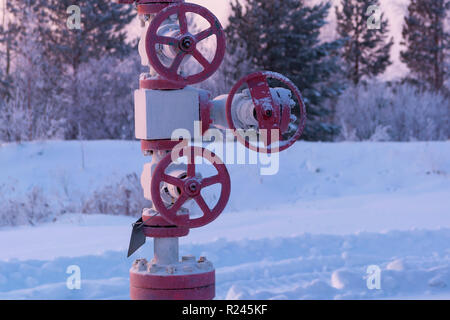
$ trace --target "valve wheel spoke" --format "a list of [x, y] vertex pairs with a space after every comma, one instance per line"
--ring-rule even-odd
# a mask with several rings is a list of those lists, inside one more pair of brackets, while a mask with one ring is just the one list
[[195, 49], [192, 54], [193, 56], [205, 69], [209, 67], [210, 66], [210, 62], [202, 55], [198, 49]]
[[182, 193], [176, 202], [169, 208], [170, 212], [174, 215], [176, 215], [176, 214], [183, 204], [189, 199], [187, 195], [183, 193]]
[[178, 12], [178, 17], [180, 28], [180, 30], [182, 34], [186, 34], [188, 31], [188, 25], [187, 20], [186, 13], [181, 7]]
[[270, 129], [265, 132], [267, 132], [266, 135], [264, 143], [265, 143], [266, 147], [271, 145], [272, 144], [271, 129]]
[[205, 188], [215, 184], [221, 183], [220, 179], [220, 175], [219, 174], [214, 176], [208, 177], [203, 179], [201, 184], [202, 188]]
[[163, 173], [161, 181], [162, 179], [162, 181], [180, 188], [183, 188], [184, 184], [184, 182], [180, 179]]
[[[226, 41], [224, 31], [220, 23], [214, 15], [207, 9], [201, 6], [194, 4], [185, 2], [181, 0], [166, 7], [153, 18], [147, 30], [145, 45], [145, 49], [150, 63], [154, 70], [164, 78], [172, 82], [182, 85], [188, 85], [201, 82], [211, 76], [219, 67], [224, 58], [226, 50]], [[181, 75], [178, 71], [179, 67], [179, 59], [171, 66], [167, 66], [160, 58], [160, 53], [156, 44], [167, 45], [185, 52], [189, 57], [194, 56], [195, 64], [200, 64], [202, 70], [186, 70], [186, 74]], [[198, 42], [203, 40], [215, 34], [217, 39], [214, 54], [211, 59], [207, 56], [202, 56], [201, 52], [195, 52], [196, 46]], [[176, 16], [176, 22], [179, 27], [180, 34], [173, 39], [168, 34], [167, 37], [157, 35], [160, 28], [171, 16]], [[206, 29], [197, 33], [193, 31], [188, 24], [190, 16], [187, 14], [195, 14], [205, 19], [209, 24]], [[191, 34], [191, 31], [197, 35]]]
[[209, 207], [206, 203], [204, 199], [201, 195], [199, 195], [194, 198], [194, 199], [200, 208], [203, 212], [205, 216], [210, 215], [211, 213], [211, 211]]
[[176, 38], [163, 36], [158, 35], [156, 36], [155, 37], [155, 43], [160, 44], [174, 46], [176, 46], [178, 41]]
[[213, 35], [214, 35], [214, 31], [212, 27], [209, 28], [205, 30], [200, 32], [194, 36], [197, 41], [198, 42], [199, 42]]
[[195, 177], [196, 172], [195, 167], [195, 154], [194, 150], [191, 150], [190, 154], [188, 156], [187, 172], [187, 176], [190, 177]]
[[[221, 160], [217, 162], [216, 155], [211, 152], [207, 153], [205, 148], [192, 146], [190, 147], [186, 146], [181, 150], [178, 158], [187, 157], [188, 161], [187, 165], [188, 177], [185, 179], [176, 178], [165, 173], [165, 171], [173, 161], [171, 154], [167, 154], [159, 163], [156, 167], [152, 177], [151, 188], [151, 194], [154, 208], [169, 222], [174, 225], [192, 228], [197, 228], [205, 225], [216, 219], [224, 209], [230, 195], [230, 179], [229, 174], [224, 164]], [[203, 179], [195, 177], [195, 165], [194, 161], [195, 157], [201, 157], [206, 159], [214, 166], [217, 171], [216, 175]], [[162, 197], [161, 183], [162, 181], [177, 185], [182, 184], [181, 193], [178, 199], [172, 204], [167, 204]], [[200, 191], [205, 187], [216, 183], [220, 183], [222, 187], [220, 193], [220, 197], [214, 207], [209, 207]], [[186, 217], [186, 215], [177, 215], [177, 212], [182, 208], [183, 204], [192, 199], [203, 212], [203, 217]]]
[[[273, 144], [284, 140], [282, 136], [280, 134], [280, 130], [278, 129], [267, 129], [265, 136], [263, 133], [262, 138], [263, 142], [267, 148]], [[274, 131], [278, 133], [274, 135]]]
[[178, 73], [178, 70], [183, 60], [186, 55], [186, 53], [184, 52], [180, 52], [175, 58], [173, 61], [172, 65], [170, 66], [169, 71], [174, 73]]
[[[255, 72], [241, 79], [234, 85], [229, 94], [226, 104], [226, 116], [228, 125], [233, 131], [239, 142], [243, 144], [248, 148], [254, 151], [266, 153], [276, 153], [285, 150], [294, 144], [301, 136], [305, 128], [306, 118], [306, 110], [301, 93], [293, 82], [280, 74], [273, 72]], [[259, 137], [262, 138], [264, 146], [252, 144], [248, 137], [243, 136], [237, 128], [231, 111], [233, 100], [237, 92], [245, 83], [249, 88], [251, 97], [254, 103], [258, 118], [259, 130]], [[291, 117], [283, 117], [283, 106], [275, 104], [268, 85], [267, 79], [275, 79], [285, 84], [290, 90], [292, 95], [290, 98], [296, 99], [300, 118], [299, 123], [294, 130], [290, 128], [290, 124], [294, 121]], [[261, 132], [268, 129], [276, 130], [276, 134], [270, 136]], [[272, 110], [265, 108], [270, 102], [272, 105]], [[291, 131], [296, 131], [291, 134]]]

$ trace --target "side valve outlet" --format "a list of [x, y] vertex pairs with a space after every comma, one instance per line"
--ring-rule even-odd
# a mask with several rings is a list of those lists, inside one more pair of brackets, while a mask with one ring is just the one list
[[[279, 152], [285, 150], [294, 144], [301, 136], [305, 127], [306, 117], [305, 105], [301, 94], [298, 88], [287, 78], [279, 73], [271, 72], [257, 72], [249, 75], [238, 81], [231, 90], [226, 103], [226, 114], [227, 122], [229, 127], [240, 142], [253, 151], [267, 153]], [[234, 99], [237, 93], [244, 85], [248, 85], [248, 90], [243, 90], [250, 94], [254, 109], [254, 117], [253, 122], [255, 122], [254, 130], [256, 135], [254, 142], [251, 135], [244, 131], [237, 119], [236, 111], [233, 107]], [[275, 79], [287, 86], [288, 89], [280, 88], [272, 89], [269, 85], [269, 79]], [[296, 101], [291, 100], [292, 96]]]

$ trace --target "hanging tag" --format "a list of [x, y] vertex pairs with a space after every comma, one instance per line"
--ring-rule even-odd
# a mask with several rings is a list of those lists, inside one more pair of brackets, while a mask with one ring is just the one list
[[144, 223], [141, 216], [140, 220], [139, 218], [134, 224], [133, 222], [133, 227], [129, 245], [128, 254], [127, 258], [128, 257], [129, 257], [135, 252], [143, 245], [144, 245], [146, 241], [146, 237], [144, 234], [143, 229]]

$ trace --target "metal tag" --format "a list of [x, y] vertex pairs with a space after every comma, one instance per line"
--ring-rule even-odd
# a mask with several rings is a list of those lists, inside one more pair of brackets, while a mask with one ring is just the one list
[[143, 229], [144, 223], [141, 216], [140, 220], [139, 218], [134, 224], [133, 222], [133, 227], [129, 245], [128, 254], [127, 258], [128, 257], [129, 257], [135, 252], [142, 246], [144, 245], [146, 241], [146, 237], [144, 234]]

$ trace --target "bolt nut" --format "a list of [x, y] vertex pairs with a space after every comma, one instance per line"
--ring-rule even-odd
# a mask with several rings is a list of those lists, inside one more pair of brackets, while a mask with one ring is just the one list
[[146, 271], [147, 269], [147, 263], [148, 263], [146, 259], [137, 259], [133, 264], [133, 268], [137, 269], [139, 271]]
[[157, 264], [153, 264], [149, 266], [147, 271], [151, 273], [157, 273], [160, 269], [160, 268]]
[[201, 270], [209, 270], [213, 269], [213, 266], [211, 262], [207, 261], [204, 261], [200, 262], [200, 261], [196, 264], [196, 268], [200, 269]]
[[188, 39], [184, 39], [182, 42], [182, 46], [185, 48], [189, 49], [192, 44], [190, 40]]
[[176, 267], [174, 266], [167, 266], [166, 268], [166, 272], [169, 274], [174, 274], [176, 271]]
[[182, 262], [196, 261], [195, 260], [195, 256], [191, 255], [186, 255], [188, 256], [182, 256]]

